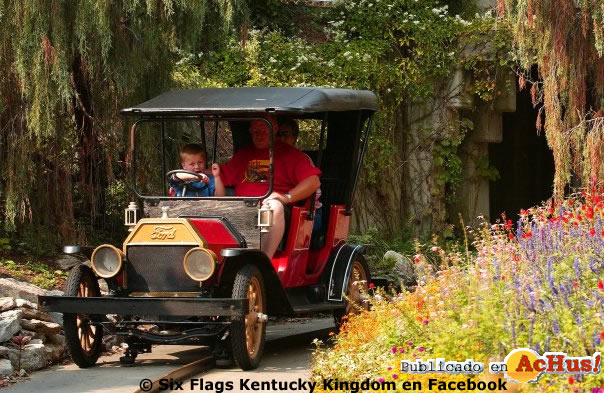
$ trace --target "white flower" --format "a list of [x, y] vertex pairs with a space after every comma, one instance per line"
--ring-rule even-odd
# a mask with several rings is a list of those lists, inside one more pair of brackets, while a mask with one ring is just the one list
[[368, 54], [364, 54], [362, 60], [366, 62], [369, 62], [367, 61], [371, 60], [371, 56]]
[[420, 22], [416, 20], [417, 21], [413, 21], [414, 24], [416, 25], [420, 23]]
[[277, 60], [275, 58], [271, 56], [269, 60], [272, 64], [273, 63], [277, 62]]

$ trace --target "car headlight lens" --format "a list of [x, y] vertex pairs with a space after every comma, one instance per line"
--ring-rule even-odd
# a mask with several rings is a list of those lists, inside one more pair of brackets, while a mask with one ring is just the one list
[[101, 245], [95, 249], [91, 257], [91, 264], [94, 271], [97, 275], [103, 278], [111, 278], [118, 274], [121, 269], [123, 261], [123, 253], [115, 247], [111, 245]]
[[196, 247], [187, 252], [184, 258], [184, 269], [186, 274], [192, 279], [196, 281], [205, 281], [211, 277], [215, 270], [216, 262], [215, 263], [216, 258], [215, 254], [210, 250]]

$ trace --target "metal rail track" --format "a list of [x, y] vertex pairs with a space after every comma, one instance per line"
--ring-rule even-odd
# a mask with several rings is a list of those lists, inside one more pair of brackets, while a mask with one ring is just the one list
[[213, 356], [208, 354], [200, 359], [182, 366], [161, 376], [153, 381], [151, 388], [147, 390], [143, 390], [139, 387], [134, 393], [158, 393], [160, 390], [160, 380], [172, 380], [180, 382], [195, 375], [208, 371], [215, 367], [215, 360]]

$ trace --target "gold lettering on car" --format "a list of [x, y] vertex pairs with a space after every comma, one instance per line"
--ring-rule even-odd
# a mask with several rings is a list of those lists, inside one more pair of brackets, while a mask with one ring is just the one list
[[153, 229], [155, 230], [150, 234], [150, 238], [154, 240], [160, 240], [173, 239], [175, 238], [176, 230], [173, 226], [157, 226]]

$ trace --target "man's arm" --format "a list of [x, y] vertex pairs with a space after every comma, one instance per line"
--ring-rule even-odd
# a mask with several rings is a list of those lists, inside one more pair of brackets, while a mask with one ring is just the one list
[[282, 194], [274, 192], [266, 199], [276, 199], [280, 200], [283, 204], [293, 203], [307, 198], [315, 192], [320, 186], [320, 181], [318, 175], [312, 175], [304, 179], [288, 192], [291, 196], [291, 200], [286, 197]]

